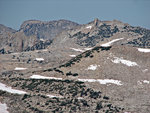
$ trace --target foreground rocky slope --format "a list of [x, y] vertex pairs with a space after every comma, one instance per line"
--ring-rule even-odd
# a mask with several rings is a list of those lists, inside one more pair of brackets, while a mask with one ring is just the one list
[[[76, 112], [115, 113], [119, 112], [123, 113], [127, 112], [140, 113], [146, 113], [150, 112], [150, 95], [149, 97], [150, 89], [150, 60], [149, 37], [150, 31], [146, 29], [138, 27], [133, 27], [127, 24], [125, 24], [116, 20], [112, 21], [101, 21], [97, 19], [85, 25], [77, 25], [73, 28], [67, 28], [70, 30], [66, 30], [60, 33], [51, 40], [46, 39], [42, 40], [38, 39], [36, 33], [40, 32], [37, 28], [46, 25], [36, 20], [34, 24], [40, 23], [32, 28], [30, 22], [34, 21], [25, 22], [23, 26], [27, 26], [29, 35], [25, 34], [22, 26], [20, 32], [12, 31], [16, 45], [21, 47], [21, 42], [16, 41], [21, 40], [32, 46], [27, 46], [22, 50], [13, 49], [11, 54], [0, 54], [0, 109], [3, 105], [6, 112], [15, 113], [33, 112], [37, 113], [56, 112]], [[27, 35], [29, 40], [25, 40]], [[19, 36], [25, 37], [20, 39]], [[21, 52], [13, 52], [15, 51], [23, 51]], [[43, 34], [47, 35], [43, 31]], [[30, 27], [28, 27], [28, 23]]]

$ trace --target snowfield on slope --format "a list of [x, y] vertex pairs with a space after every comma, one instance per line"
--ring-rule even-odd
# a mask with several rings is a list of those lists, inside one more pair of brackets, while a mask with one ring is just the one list
[[9, 113], [7, 110], [8, 107], [7, 106], [5, 103], [3, 105], [0, 101], [0, 113]]
[[112, 62], [117, 64], [120, 63], [121, 63], [128, 66], [137, 66], [139, 65], [135, 62], [131, 62], [133, 61], [126, 60], [122, 58], [114, 57], [114, 60], [111, 60]]
[[103, 47], [107, 47], [111, 46], [111, 44], [120, 40], [125, 39], [123, 38], [118, 38], [120, 39], [115, 39], [109, 42], [108, 42], [100, 45]]
[[28, 68], [17, 67], [13, 70], [18, 70], [18, 71], [22, 70], [26, 70]]
[[10, 87], [9, 87], [2, 83], [0, 83], [0, 90], [4, 91], [15, 94], [26, 94], [27, 92], [19, 90], [13, 89]]
[[39, 75], [33, 75], [29, 78], [36, 79], [53, 79], [58, 80], [62, 80], [62, 78], [51, 77], [47, 77]]
[[141, 52], [147, 53], [150, 52], [150, 49], [142, 48], [138, 48], [138, 51]]

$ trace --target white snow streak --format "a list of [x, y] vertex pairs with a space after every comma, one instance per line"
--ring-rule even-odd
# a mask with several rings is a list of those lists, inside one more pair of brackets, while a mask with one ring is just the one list
[[78, 52], [84, 52], [88, 50], [91, 50], [93, 48], [82, 48], [84, 49], [77, 48], [79, 49], [73, 48], [69, 48], [71, 49]]
[[37, 58], [34, 60], [39, 61], [44, 61], [44, 59], [42, 58]]
[[71, 57], [76, 57], [76, 55], [68, 55]]
[[82, 52], [84, 52], [84, 50], [77, 48], [79, 49], [73, 48], [69, 48], [75, 51]]
[[86, 82], [99, 82], [95, 79], [78, 79], [79, 81]]
[[105, 79], [103, 80], [99, 80], [97, 81], [101, 84], [107, 84], [107, 83], [119, 85], [124, 85], [120, 82], [122, 81], [110, 79]]
[[17, 67], [13, 70], [26, 70], [28, 68]]
[[10, 92], [8, 93], [19, 94], [26, 94], [27, 92], [14, 89], [13, 89], [10, 87], [9, 87], [2, 83], [0, 83], [0, 90]]
[[139, 53], [140, 52], [144, 52], [146, 53], [150, 52], [150, 49], [140, 48], [138, 48]]
[[51, 77], [47, 77], [39, 75], [33, 75], [29, 78], [36, 79], [53, 79], [58, 80], [62, 80], [62, 78]]
[[7, 106], [5, 103], [3, 105], [0, 101], [0, 113], [9, 113], [7, 110], [8, 107]]
[[79, 81], [86, 82], [99, 82], [101, 84], [110, 84], [123, 85], [121, 81], [117, 80], [109, 79], [78, 79]]
[[84, 50], [91, 50], [93, 48], [84, 48]]
[[124, 38], [118, 38], [120, 39], [115, 39], [111, 41], [101, 45], [103, 47], [107, 47], [111, 46], [111, 44], [115, 42], [123, 39]]
[[131, 62], [133, 61], [126, 60], [122, 58], [114, 57], [116, 59], [112, 60], [110, 60], [114, 63], [121, 63], [128, 66], [137, 66], [139, 65], [135, 62]]
[[96, 70], [97, 68], [97, 67], [101, 66], [99, 65], [93, 64], [95, 65], [91, 65], [85, 70]]
[[[121, 81], [117, 80], [109, 79], [77, 79], [78, 81], [87, 82], [99, 82], [101, 84], [110, 84], [123, 85]], [[29, 78], [36, 79], [50, 79], [63, 80], [62, 78], [49, 77], [45, 77], [40, 75], [33, 75]], [[53, 95], [49, 96], [52, 97], [53, 97]]]
[[63, 96], [51, 95], [46, 95], [50, 98], [55, 98], [53, 97], [59, 98], [63, 98]]

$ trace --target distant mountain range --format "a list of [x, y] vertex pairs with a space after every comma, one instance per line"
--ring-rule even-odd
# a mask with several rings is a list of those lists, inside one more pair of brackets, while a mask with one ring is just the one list
[[30, 20], [23, 22], [23, 23], [18, 31], [12, 29], [3, 25], [0, 25], [0, 40], [1, 38], [0, 47], [0, 53], [4, 54], [7, 53], [36, 50], [44, 49], [53, 45], [55, 47], [70, 46], [93, 47], [104, 41], [108, 40], [114, 37], [120, 37], [129, 38], [129, 39], [121, 43], [121, 45], [127, 44], [127, 45], [145, 48], [150, 48], [150, 30], [144, 28], [138, 27], [134, 27], [116, 20], [110, 21], [101, 21], [97, 19], [95, 19], [95, 20], [87, 24], [80, 25], [74, 22], [73, 22], [67, 20], [63, 20], [44, 22], [36, 20]]

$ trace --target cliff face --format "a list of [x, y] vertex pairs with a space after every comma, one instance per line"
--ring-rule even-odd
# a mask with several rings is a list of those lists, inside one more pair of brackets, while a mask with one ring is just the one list
[[35, 36], [39, 39], [48, 39], [52, 40], [56, 35], [63, 31], [67, 30], [72, 29], [77, 26], [79, 25], [77, 23], [66, 20], [61, 20], [55, 21], [45, 22], [33, 20], [28, 20], [30, 21], [26, 21], [21, 25], [20, 30], [22, 30], [26, 36], [28, 36], [37, 35]]

